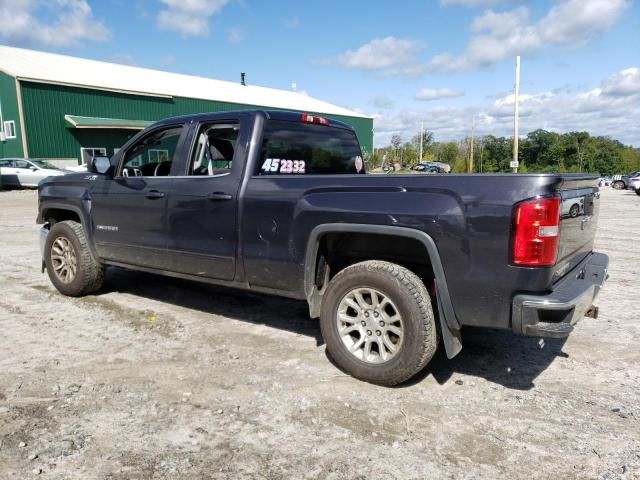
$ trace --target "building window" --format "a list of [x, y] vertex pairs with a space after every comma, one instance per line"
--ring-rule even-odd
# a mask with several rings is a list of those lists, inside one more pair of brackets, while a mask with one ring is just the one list
[[81, 159], [83, 165], [88, 164], [89, 160], [94, 157], [99, 156], [106, 156], [107, 154], [106, 148], [81, 148]]
[[4, 124], [4, 132], [7, 139], [12, 139], [16, 138], [16, 132], [15, 121], [11, 120], [12, 121], [5, 121]]
[[153, 162], [157, 163], [169, 161], [169, 150], [163, 149], [148, 149], [148, 155], [149, 163]]

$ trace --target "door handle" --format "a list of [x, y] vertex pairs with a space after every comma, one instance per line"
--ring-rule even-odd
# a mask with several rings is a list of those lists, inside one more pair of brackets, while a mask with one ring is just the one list
[[213, 192], [208, 195], [208, 199], [214, 201], [228, 201], [233, 199], [232, 195], [224, 193], [225, 192]]
[[151, 190], [146, 194], [146, 198], [153, 199], [159, 199], [164, 197], [165, 195], [165, 193], [164, 192], [160, 192], [156, 190]]

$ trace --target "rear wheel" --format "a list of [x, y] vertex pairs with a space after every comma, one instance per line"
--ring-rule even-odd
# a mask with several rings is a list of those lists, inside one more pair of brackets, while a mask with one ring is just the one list
[[408, 380], [425, 367], [436, 351], [438, 337], [429, 295], [421, 279], [404, 267], [384, 261], [366, 261], [345, 268], [331, 280], [323, 297], [320, 320], [323, 337], [326, 343], [328, 352], [338, 365], [349, 374], [364, 381], [387, 386], [393, 386]]
[[612, 188], [620, 190], [625, 188], [624, 183], [625, 182], [619, 181], [615, 181], [611, 184]]
[[640, 195], [640, 188], [637, 188], [635, 191], [637, 195]]
[[58, 291], [68, 296], [82, 296], [97, 290], [102, 286], [104, 271], [103, 267], [95, 261], [89, 249], [81, 223], [69, 220], [55, 223], [49, 231], [45, 245], [44, 259], [49, 278]]

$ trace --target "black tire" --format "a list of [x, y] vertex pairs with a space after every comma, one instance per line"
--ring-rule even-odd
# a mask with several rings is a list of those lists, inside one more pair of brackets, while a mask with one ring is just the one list
[[575, 204], [571, 206], [569, 213], [570, 217], [573, 218], [577, 217], [579, 212], [579, 205], [577, 204]]
[[623, 181], [615, 181], [611, 184], [612, 188], [619, 190], [625, 189], [625, 185]]
[[[348, 267], [341, 271], [331, 280], [323, 297], [320, 320], [321, 329], [328, 353], [340, 368], [354, 377], [372, 383], [385, 386], [393, 386], [408, 380], [424, 368], [434, 355], [438, 344], [438, 335], [429, 294], [421, 279], [408, 269], [386, 261], [365, 261]], [[375, 364], [360, 359], [350, 352], [340, 336], [337, 321], [338, 309], [343, 298], [357, 288], [371, 288], [381, 292], [394, 303], [402, 319], [403, 337], [399, 350], [389, 360]]]
[[[65, 295], [75, 297], [82, 296], [100, 289], [104, 278], [104, 269], [94, 258], [90, 250], [81, 224], [74, 221], [63, 221], [54, 224], [49, 232], [45, 243], [44, 258], [49, 278], [58, 291]], [[75, 256], [75, 262], [76, 268], [74, 277], [67, 282], [63, 281], [54, 270], [52, 255], [52, 247], [58, 238], [62, 243], [67, 241]]]
[[638, 195], [640, 195], [640, 188], [639, 188], [635, 190], [635, 193]]

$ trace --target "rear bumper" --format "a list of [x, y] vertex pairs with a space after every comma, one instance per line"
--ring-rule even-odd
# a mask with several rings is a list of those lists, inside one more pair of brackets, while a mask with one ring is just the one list
[[522, 335], [549, 337], [567, 337], [573, 329], [576, 322], [580, 320], [590, 308], [602, 285], [608, 276], [607, 271], [609, 260], [607, 255], [600, 253], [592, 253], [552, 288], [552, 292], [546, 295], [537, 295], [521, 294], [515, 296], [512, 305], [512, 327], [515, 333]]

